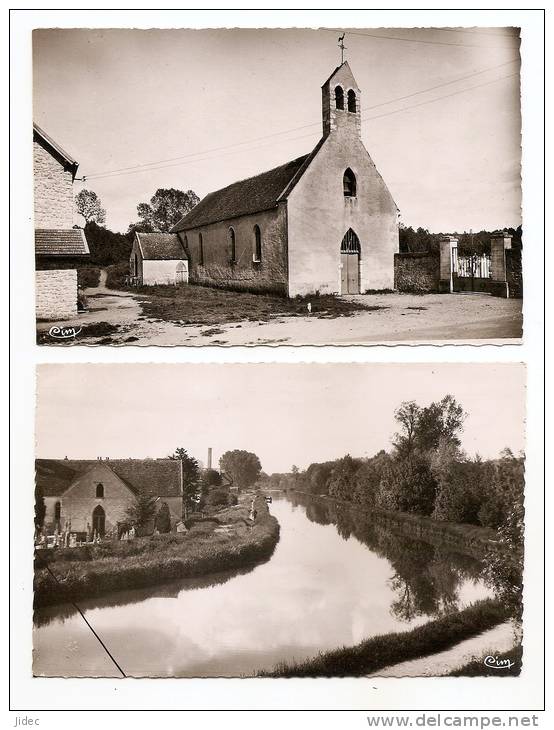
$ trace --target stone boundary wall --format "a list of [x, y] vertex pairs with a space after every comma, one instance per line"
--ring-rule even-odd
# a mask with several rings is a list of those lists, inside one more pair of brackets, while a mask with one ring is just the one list
[[508, 284], [510, 298], [523, 298], [522, 266], [522, 251], [518, 249], [508, 249], [506, 252], [506, 273]]
[[60, 270], [36, 271], [36, 278], [35, 300], [36, 308], [36, 318], [42, 320], [54, 320], [70, 318], [77, 314], [77, 271], [73, 269]]
[[418, 252], [416, 253], [398, 253], [394, 255], [394, 288], [400, 292], [422, 293], [439, 292], [440, 266], [440, 258], [438, 254], [427, 252]]

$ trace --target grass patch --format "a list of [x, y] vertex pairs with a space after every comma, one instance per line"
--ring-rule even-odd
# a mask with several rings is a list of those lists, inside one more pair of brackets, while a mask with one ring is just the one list
[[[334, 295], [312, 295], [290, 299], [276, 294], [255, 293], [232, 291], [193, 284], [174, 286], [127, 287], [124, 283], [124, 277], [128, 271], [119, 265], [108, 268], [107, 287], [128, 291], [140, 296], [143, 314], [152, 319], [174, 322], [183, 325], [217, 325], [245, 320], [267, 322], [278, 316], [309, 316], [317, 318], [333, 318], [353, 315], [358, 312], [367, 311], [368, 308], [358, 301], [350, 301]], [[311, 303], [311, 316], [308, 311], [308, 303]]]
[[476, 635], [501, 623], [507, 619], [506, 611], [499, 601], [489, 599], [478, 602], [459, 612], [442, 617], [404, 633], [391, 633], [371, 638], [353, 647], [345, 647], [324, 653], [300, 663], [281, 663], [271, 672], [260, 672], [257, 676], [272, 677], [344, 677], [363, 676], [398, 663], [437, 653], [452, 647], [461, 641]]
[[488, 652], [498, 661], [508, 661], [514, 666], [510, 666], [505, 669], [496, 669], [485, 665], [486, 654], [474, 659], [470, 662], [451, 672], [447, 675], [459, 677], [464, 676], [469, 677], [492, 676], [520, 676], [522, 665], [523, 648], [520, 643], [508, 651], [498, 654], [492, 652]]
[[[35, 607], [75, 601], [116, 591], [150, 586], [181, 578], [195, 577], [254, 564], [270, 557], [279, 538], [279, 522], [270, 515], [263, 498], [258, 498], [256, 505], [258, 516], [253, 524], [247, 519], [249, 508], [242, 506], [227, 508], [211, 518], [191, 527], [186, 534], [173, 533], [128, 541], [113, 541], [98, 545], [89, 545], [67, 550], [37, 550], [35, 559], [34, 594]], [[216, 528], [223, 524], [230, 525], [231, 529], [225, 534], [215, 532]], [[48, 569], [54, 573], [54, 579]]]

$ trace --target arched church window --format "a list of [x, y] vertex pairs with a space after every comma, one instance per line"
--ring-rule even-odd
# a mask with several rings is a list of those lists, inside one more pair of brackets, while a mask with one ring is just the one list
[[255, 224], [254, 229], [254, 254], [253, 258], [254, 262], [261, 262], [262, 258], [262, 251], [261, 232], [259, 226]]
[[96, 485], [96, 498], [103, 499], [104, 497], [104, 485], [100, 483]]
[[54, 518], [55, 522], [59, 522], [61, 518], [61, 503], [62, 502], [58, 501], [55, 503], [54, 510]]
[[348, 111], [351, 112], [355, 112], [357, 111], [356, 100], [356, 96], [355, 91], [351, 89], [351, 90], [348, 91], [347, 100], [348, 98]]
[[335, 89], [335, 103], [336, 109], [344, 110], [344, 92], [341, 86], [337, 86]]
[[202, 266], [204, 265], [204, 251], [203, 238], [202, 233], [199, 233], [199, 265]]
[[229, 257], [231, 263], [236, 263], [236, 238], [234, 229], [231, 227], [229, 230]]
[[354, 174], [350, 168], [347, 168], [344, 174], [343, 179], [343, 189], [344, 197], [356, 197], [356, 178]]

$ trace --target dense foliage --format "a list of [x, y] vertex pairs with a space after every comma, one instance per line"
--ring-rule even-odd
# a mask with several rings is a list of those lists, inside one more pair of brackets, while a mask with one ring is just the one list
[[[439, 240], [445, 235], [452, 235], [458, 238], [458, 249], [461, 254], [482, 253], [490, 253], [490, 241], [494, 231], [481, 231], [472, 233], [466, 232], [460, 233], [456, 232], [450, 233], [432, 233], [421, 227], [415, 229], [411, 226], [401, 224], [399, 230], [399, 249], [401, 253], [439, 252]], [[503, 229], [512, 235], [512, 247], [518, 249], [522, 248], [522, 226], [515, 228], [509, 228]]]
[[169, 232], [174, 225], [195, 206], [201, 200], [192, 189], [185, 192], [174, 188], [159, 188], [147, 203], [138, 203], [137, 210], [139, 221], [129, 226], [129, 232], [140, 230], [146, 232]]
[[231, 483], [239, 489], [243, 489], [252, 485], [258, 480], [261, 472], [261, 464], [259, 458], [253, 453], [243, 450], [226, 451], [221, 457], [219, 462], [221, 471], [230, 479]]

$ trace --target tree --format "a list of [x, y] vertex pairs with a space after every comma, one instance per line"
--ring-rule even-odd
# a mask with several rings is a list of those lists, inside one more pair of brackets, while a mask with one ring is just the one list
[[93, 222], [102, 225], [105, 223], [106, 213], [105, 209], [101, 205], [101, 201], [95, 192], [89, 190], [83, 189], [75, 196], [76, 210], [85, 219], [86, 224]]
[[158, 188], [148, 203], [139, 203], [136, 208], [140, 221], [130, 226], [136, 228], [145, 225], [155, 232], [169, 232], [174, 225], [196, 205], [201, 201], [198, 196], [192, 189], [185, 192], [172, 188]]
[[222, 482], [222, 476], [217, 470], [213, 469], [207, 469], [202, 472], [201, 478], [201, 484], [203, 492], [211, 487], [220, 486]]
[[163, 502], [155, 517], [155, 526], [159, 533], [169, 533], [171, 529], [171, 521], [169, 508], [167, 503]]
[[193, 510], [196, 504], [200, 475], [200, 470], [198, 462], [195, 458], [189, 455], [184, 447], [178, 447], [168, 458], [181, 461], [183, 485], [183, 517], [186, 518], [189, 512]]
[[91, 221], [86, 224], [84, 229], [91, 255], [90, 258], [91, 263], [101, 266], [124, 262], [128, 263], [132, 247], [132, 238], [127, 235], [116, 233], [104, 227], [99, 225], [95, 221]]
[[242, 450], [228, 451], [222, 455], [219, 462], [221, 471], [229, 476], [233, 484], [239, 489], [248, 487], [255, 483], [261, 471], [261, 464], [259, 458], [253, 453]]
[[153, 519], [156, 511], [156, 498], [148, 494], [140, 494], [136, 500], [126, 512], [126, 517], [131, 524], [140, 529], [148, 526]]
[[42, 489], [40, 485], [36, 484], [35, 489], [35, 508], [34, 506], [35, 516], [34, 520], [35, 524], [35, 528], [38, 530], [41, 530], [43, 526], [46, 513], [46, 507]]
[[354, 481], [356, 473], [360, 466], [360, 461], [351, 457], [347, 455], [337, 461], [329, 481], [329, 496], [342, 500], [350, 501], [353, 499]]

